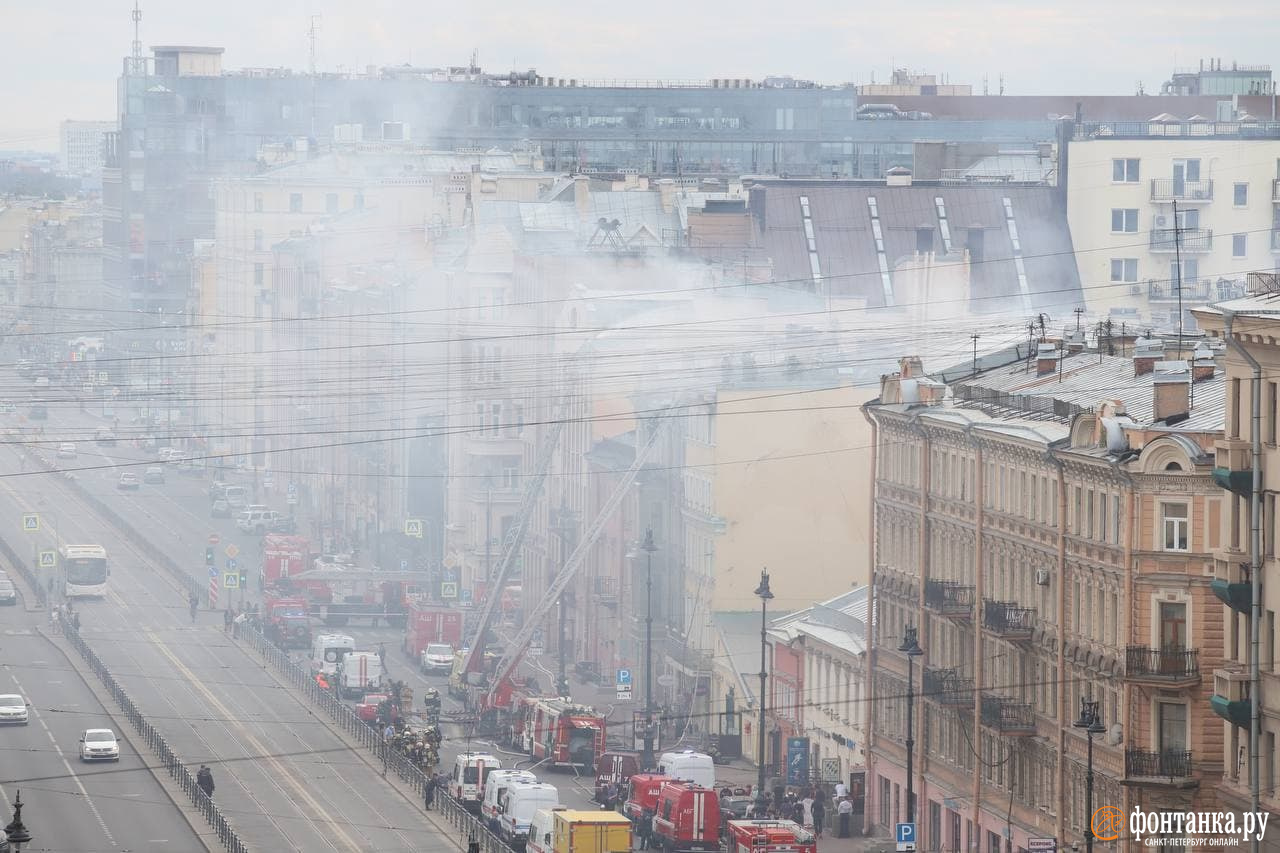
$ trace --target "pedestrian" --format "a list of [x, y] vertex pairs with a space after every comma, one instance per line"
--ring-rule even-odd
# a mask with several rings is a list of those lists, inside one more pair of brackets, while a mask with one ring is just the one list
[[378, 650], [378, 655], [381, 667], [385, 670], [385, 661], [386, 649], [384, 643], [380, 643]]
[[812, 803], [811, 810], [813, 821], [814, 832], [817, 839], [822, 839], [825, 814], [825, 805], [823, 797], [818, 797]]
[[204, 792], [207, 797], [212, 798], [215, 787], [211, 771], [207, 766], [201, 765], [196, 777], [198, 787]]
[[224, 632], [230, 633], [232, 623], [234, 618], [230, 607], [224, 610]]
[[791, 819], [796, 823], [802, 826], [806, 826], [804, 802], [796, 800], [791, 808]]
[[390, 742], [395, 734], [395, 728], [388, 722], [383, 733], [385, 742]]
[[430, 811], [433, 803], [437, 784], [436, 776], [433, 774], [428, 777], [424, 787], [424, 797], [425, 809]]
[[71, 618], [71, 623], [74, 630], [78, 633], [80, 628], [80, 618], [79, 613], [74, 613]]
[[59, 627], [60, 621], [61, 608], [56, 605], [49, 609], [49, 619], [51, 627], [55, 628]]
[[840, 800], [837, 807], [838, 819], [838, 838], [850, 838], [850, 825], [853, 808], [851, 800], [846, 796]]
[[846, 785], [842, 782], [838, 782], [835, 787], [835, 799], [837, 802], [844, 798], [848, 793]]
[[813, 827], [813, 817], [812, 808], [815, 801], [811, 791], [806, 789], [802, 800], [801, 801], [803, 821], [801, 821], [801, 825], [807, 828]]
[[199, 603], [196, 593], [192, 592], [189, 595], [189, 606], [191, 621], [195, 625]]

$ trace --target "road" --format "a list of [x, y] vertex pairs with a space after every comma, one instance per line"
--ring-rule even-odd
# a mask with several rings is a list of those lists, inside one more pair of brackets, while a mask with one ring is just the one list
[[[33, 836], [32, 848], [77, 853], [95, 851], [199, 851], [204, 846], [144, 762], [151, 758], [149, 751], [140, 755], [129, 740], [130, 732], [115, 725], [87, 685], [57, 648], [34, 630], [44, 614], [28, 613], [21, 606], [0, 609], [0, 693], [19, 693], [31, 704], [29, 725], [0, 728], [0, 826], [12, 820], [12, 802], [20, 790], [24, 807], [24, 822]], [[120, 762], [85, 765], [78, 758], [78, 741], [85, 728], [113, 728], [122, 740]]]
[[[258, 660], [239, 649], [223, 634], [221, 613], [201, 612], [197, 625], [191, 623], [183, 595], [170, 577], [140, 554], [120, 533], [88, 510], [57, 474], [0, 479], [0, 531], [21, 551], [20, 515], [33, 511], [41, 515], [41, 531], [32, 547], [47, 548], [59, 542], [94, 543], [105, 546], [112, 566], [108, 598], [79, 604], [83, 634], [186, 763], [211, 765], [217, 787], [215, 798], [242, 837], [253, 848], [277, 850], [338, 851], [456, 850], [415, 803], [407, 802], [321, 721], [303, 701], [274, 681]], [[103, 499], [127, 507], [108, 473], [85, 470], [78, 473], [87, 488]], [[158, 523], [147, 531], [168, 548], [180, 546], [171, 528]], [[81, 456], [66, 463], [77, 468], [106, 463], [80, 441]], [[0, 474], [20, 470], [16, 451], [0, 451]], [[203, 571], [203, 544], [192, 564]]]
[[[179, 564], [190, 566], [192, 576], [207, 584], [204, 560], [209, 534], [216, 533], [221, 538], [216, 550], [220, 575], [226, 566], [225, 546], [233, 544], [239, 549], [238, 564], [247, 569], [249, 590], [221, 591], [220, 606], [232, 601], [262, 602], [257, 592], [257, 573], [261, 564], [259, 537], [241, 532], [231, 519], [214, 519], [209, 515], [208, 477], [194, 477], [167, 466], [165, 484], [142, 484], [138, 490], [121, 492], [114, 487], [122, 470], [133, 470], [141, 476], [146, 467], [113, 467], [119, 463], [149, 462], [150, 455], [123, 442], [115, 447], [100, 447], [90, 440], [102, 423], [74, 412], [54, 413], [64, 432], [77, 438], [78, 458], [61, 461], [93, 492], [110, 500], [136, 527], [154, 534], [151, 541]], [[410, 685], [418, 698], [428, 686], [440, 691], [445, 715], [462, 710], [460, 705], [448, 697], [446, 676], [423, 676], [400, 650], [403, 633], [400, 629], [353, 624], [334, 630], [354, 636], [359, 647], [374, 650], [385, 644], [390, 674]], [[441, 756], [442, 766], [449, 767], [455, 755], [468, 748], [486, 749], [497, 753], [506, 766], [529, 766], [529, 756], [504, 751], [486, 737], [469, 742], [461, 726], [446, 726]], [[593, 808], [594, 780], [559, 772], [539, 772], [548, 782], [557, 785], [566, 806]], [[282, 512], [287, 512], [282, 483], [277, 482], [275, 492], [261, 491], [261, 501]], [[544, 684], [553, 681], [550, 672], [539, 675]], [[310, 656], [299, 651], [294, 656], [300, 660]], [[231, 481], [249, 485], [247, 477]]]

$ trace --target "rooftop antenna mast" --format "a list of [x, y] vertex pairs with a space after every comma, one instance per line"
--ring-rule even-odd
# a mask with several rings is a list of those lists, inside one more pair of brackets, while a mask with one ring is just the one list
[[132, 44], [131, 64], [133, 73], [144, 73], [145, 65], [142, 53], [142, 45], [140, 37], [140, 26], [142, 19], [142, 12], [139, 5], [138, 0], [135, 0], [135, 6], [131, 13], [134, 31], [134, 37]]
[[310, 136], [314, 139], [316, 132], [316, 102], [317, 98], [316, 85], [316, 52], [320, 15], [312, 15], [309, 19], [308, 35], [309, 39], [309, 64], [311, 95], [310, 126]]

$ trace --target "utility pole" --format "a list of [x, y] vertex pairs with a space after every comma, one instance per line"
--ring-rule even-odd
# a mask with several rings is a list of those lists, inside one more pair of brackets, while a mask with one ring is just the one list
[[970, 337], [973, 342], [973, 357], [972, 374], [975, 378], [978, 374], [978, 369], [977, 342], [981, 336], [976, 333], [970, 335]]
[[1082, 316], [1085, 312], [1084, 307], [1078, 307], [1074, 309], [1077, 324], [1076, 329], [1077, 334], [1081, 332], [1081, 326]]
[[761, 667], [759, 675], [760, 682], [757, 760], [758, 766], [758, 775], [755, 812], [757, 816], [764, 814], [765, 810], [764, 805], [766, 778], [766, 742], [765, 733], [766, 729], [767, 687], [767, 661], [766, 657], [767, 643], [767, 602], [774, 597], [769, 584], [769, 575], [767, 570], [762, 570], [760, 583], [754, 593], [761, 599]]
[[[570, 696], [570, 687], [567, 677], [567, 624], [566, 589], [560, 593], [558, 604], [558, 641], [557, 645], [558, 665], [557, 695], [563, 697]], [[565, 569], [574, 547], [573, 543], [576, 521], [574, 512], [569, 509], [566, 500], [562, 497], [560, 508], [557, 513], [555, 529], [560, 538], [562, 554], [561, 571]]]
[[652, 685], [652, 555], [657, 549], [653, 539], [653, 533], [651, 527], [646, 533], [642, 548], [646, 553], [646, 622], [645, 645], [645, 724], [641, 767], [646, 771], [654, 768], [653, 692]]

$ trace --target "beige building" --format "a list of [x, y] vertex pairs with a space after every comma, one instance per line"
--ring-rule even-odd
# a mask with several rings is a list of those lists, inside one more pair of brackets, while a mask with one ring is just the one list
[[63, 173], [81, 176], [100, 176], [103, 166], [103, 148], [104, 134], [117, 130], [117, 124], [113, 121], [86, 121], [68, 120], [62, 122], [60, 128], [60, 154]]
[[[1280, 680], [1276, 667], [1276, 614], [1280, 609], [1280, 590], [1274, 582], [1261, 583], [1260, 623], [1255, 626], [1251, 521], [1253, 453], [1252, 449], [1253, 381], [1260, 382], [1262, 409], [1258, 423], [1262, 448], [1262, 551], [1257, 560], [1265, 579], [1276, 573], [1274, 485], [1280, 477], [1280, 455], [1277, 451], [1277, 372], [1280, 356], [1276, 343], [1280, 322], [1280, 298], [1273, 291], [1264, 293], [1196, 310], [1196, 318], [1209, 333], [1229, 340], [1225, 365], [1230, 390], [1226, 407], [1226, 432], [1216, 445], [1214, 478], [1222, 487], [1223, 512], [1215, 520], [1222, 531], [1214, 553], [1213, 588], [1220, 600], [1226, 660], [1213, 673], [1212, 709], [1222, 717], [1224, 771], [1218, 791], [1223, 806], [1235, 812], [1252, 811], [1252, 773], [1258, 772], [1260, 808], [1274, 815], [1280, 812], [1280, 759], [1275, 745], [1280, 732]], [[1259, 670], [1260, 736], [1256, 762], [1252, 754], [1251, 665], [1256, 658]], [[1280, 836], [1268, 830], [1265, 850], [1280, 848]], [[1253, 629], [1260, 633], [1256, 651], [1251, 642]], [[1262, 369], [1259, 377], [1251, 361]]]
[[1148, 123], [1081, 124], [1069, 146], [1066, 187], [1068, 218], [1088, 307], [1094, 313], [1146, 323], [1177, 323], [1179, 278], [1183, 308], [1243, 295], [1246, 273], [1280, 264], [1280, 219], [1280, 139], [1251, 137], [1247, 123], [1180, 123], [1171, 117], [1157, 117]]
[[[1109, 804], [1125, 810], [1213, 810], [1217, 801], [1213, 786], [1221, 772], [1219, 723], [1206, 706], [1209, 678], [1223, 653], [1208, 575], [1222, 500], [1210, 481], [1210, 449], [1221, 432], [1225, 382], [1212, 357], [1200, 353], [1193, 370], [1184, 362], [1163, 360], [1160, 346], [1143, 340], [1131, 359], [1085, 351], [1065, 354], [1053, 344], [1040, 344], [1037, 353], [944, 385], [922, 374], [917, 359], [904, 359], [900, 371], [884, 378], [880, 398], [863, 408], [876, 427], [874, 589], [878, 618], [872, 636], [870, 696], [902, 698], [907, 694], [907, 657], [898, 651], [907, 627], [916, 628], [924, 654], [915, 661], [915, 791], [921, 840], [930, 850], [1030, 850], [1031, 839], [1049, 837], [1083, 845], [1089, 819], [1085, 809], [1087, 739], [1076, 725], [1086, 699], [1096, 703], [1102, 730], [1093, 743], [1094, 809]], [[871, 701], [867, 824], [879, 832], [906, 818], [906, 702]]]

